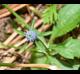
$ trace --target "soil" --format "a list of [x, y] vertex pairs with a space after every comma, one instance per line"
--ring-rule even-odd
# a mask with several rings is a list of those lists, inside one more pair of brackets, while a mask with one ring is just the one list
[[12, 27], [10, 22], [11, 18], [9, 17], [4, 18], [0, 19], [0, 41], [2, 42], [6, 40], [8, 36], [8, 34], [12, 32]]

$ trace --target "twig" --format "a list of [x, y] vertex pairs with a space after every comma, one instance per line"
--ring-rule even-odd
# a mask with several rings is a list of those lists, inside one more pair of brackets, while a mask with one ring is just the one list
[[[10, 37], [8, 37], [8, 39], [2, 44], [6, 45], [9, 44], [12, 39], [17, 36], [17, 33], [15, 32], [14, 31]], [[20, 26], [18, 29], [19, 30], [21, 30]]]
[[16, 42], [22, 38], [22, 35], [21, 37], [20, 35], [15, 38], [17, 39], [12, 40], [10, 43], [10, 45], [17, 43]]
[[5, 63], [1, 63], [0, 66], [4, 66], [13, 67], [25, 67], [38, 68], [46, 68], [52, 70], [61, 70], [55, 66], [50, 65], [46, 64], [13, 64]]
[[[26, 6], [26, 4], [11, 4], [10, 7], [12, 9], [15, 11], [16, 11]], [[1, 10], [0, 11], [0, 18], [2, 18], [10, 15], [11, 13], [5, 8]]]

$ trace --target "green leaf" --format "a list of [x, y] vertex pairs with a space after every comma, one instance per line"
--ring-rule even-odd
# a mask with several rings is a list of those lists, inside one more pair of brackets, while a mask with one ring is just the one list
[[33, 29], [34, 28], [35, 20], [33, 19], [31, 23], [31, 28]]
[[50, 45], [47, 45], [45, 38], [42, 36], [38, 36], [38, 39], [43, 43], [46, 48], [50, 47], [48, 46]]
[[73, 68], [73, 70], [78, 70], [80, 66], [80, 65], [74, 65]]
[[48, 23], [49, 24], [53, 24], [55, 19], [56, 21], [57, 19], [57, 18], [56, 5], [54, 4], [50, 4], [50, 6], [45, 9], [42, 15], [43, 20], [44, 24]]
[[52, 32], [53, 31], [50, 31], [46, 32], [41, 32], [42, 37], [43, 36], [47, 36], [51, 34]]
[[25, 36], [25, 33], [24, 32], [17, 29], [14, 29], [14, 31], [16, 31], [19, 35], [24, 36]]
[[76, 28], [78, 24], [80, 21], [80, 4], [68, 4], [66, 5], [59, 11], [58, 16], [58, 21], [56, 27], [55, 25], [52, 33], [52, 39], [54, 39], [63, 35], [71, 31], [75, 28]]
[[36, 43], [38, 53], [39, 52], [46, 53], [45, 50], [46, 49], [45, 46], [39, 41], [34, 42]]
[[[45, 56], [41, 53], [36, 53], [36, 52], [32, 54], [31, 63], [42, 64], [47, 64], [47, 60], [46, 62], [47, 59], [46, 56]], [[33, 70], [46, 70], [43, 68], [30, 68]], [[42, 55], [42, 56], [41, 57], [41, 55]]]
[[67, 67], [69, 66], [62, 64], [64, 63], [60, 63], [62, 62], [56, 58], [52, 56], [47, 55], [49, 56], [47, 56], [48, 60], [48, 63], [54, 66], [56, 66], [62, 70], [73, 70], [73, 68], [71, 67]]
[[[40, 64], [45, 64], [46, 58], [42, 58], [44, 57], [40, 58], [37, 58], [35, 63]], [[43, 68], [31, 68], [31, 70], [47, 70], [49, 69]]]
[[80, 58], [80, 41], [78, 39], [74, 39], [70, 38], [64, 42], [56, 47], [55, 48], [56, 51], [62, 56], [69, 59], [74, 59], [74, 57]]
[[20, 47], [19, 50], [21, 52], [28, 51], [30, 49], [28, 44], [26, 43]]

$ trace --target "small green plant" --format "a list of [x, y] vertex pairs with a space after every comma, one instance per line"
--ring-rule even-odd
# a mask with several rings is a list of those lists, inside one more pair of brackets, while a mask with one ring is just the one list
[[[11, 9], [9, 7], [7, 4], [3, 4], [3, 6], [9, 10], [16, 18], [18, 23], [23, 24], [22, 26], [25, 28], [27, 27], [27, 28], [30, 32], [30, 28], [35, 32], [34, 35], [35, 33], [37, 34], [33, 36], [37, 36], [37, 38], [38, 39], [34, 38], [36, 40], [29, 40], [32, 41], [34, 43], [34, 47], [30, 48], [29, 51], [31, 51], [32, 55], [30, 62], [32, 63], [45, 64], [55, 65], [61, 68], [62, 69], [67, 69], [72, 70], [77, 69], [77, 71], [80, 65], [80, 42], [77, 38], [75, 39], [71, 37], [67, 37], [69, 38], [64, 41], [64, 42], [57, 44], [54, 42], [55, 39], [67, 34], [77, 27], [79, 26], [80, 18], [80, 4], [68, 4], [64, 5], [63, 9], [62, 7], [59, 11], [57, 11], [56, 4], [51, 4], [48, 6], [47, 7], [43, 13], [42, 12], [42, 17], [44, 24], [51, 24], [53, 28], [52, 29], [52, 30], [41, 33], [42, 32], [38, 32], [38, 30], [34, 28], [34, 23], [32, 23], [32, 27], [31, 27], [23, 21], [25, 20], [23, 19], [15, 12]], [[25, 33], [22, 31], [20, 31], [14, 28], [15, 31], [22, 36], [25, 36]], [[20, 49], [19, 51], [21, 50], [23, 51], [28, 50], [26, 45], [28, 44], [24, 44]], [[48, 36], [49, 37], [48, 39], [44, 36]], [[31, 68], [32, 70], [37, 68]], [[59, 59], [62, 57], [64, 59]], [[33, 32], [30, 33], [33, 34]], [[66, 62], [67, 61], [69, 62]]]

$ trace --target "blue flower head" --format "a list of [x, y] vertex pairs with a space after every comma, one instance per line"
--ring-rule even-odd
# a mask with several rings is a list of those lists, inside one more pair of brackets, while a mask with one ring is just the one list
[[37, 39], [37, 35], [35, 31], [31, 30], [26, 32], [26, 37], [28, 42], [33, 42]]

